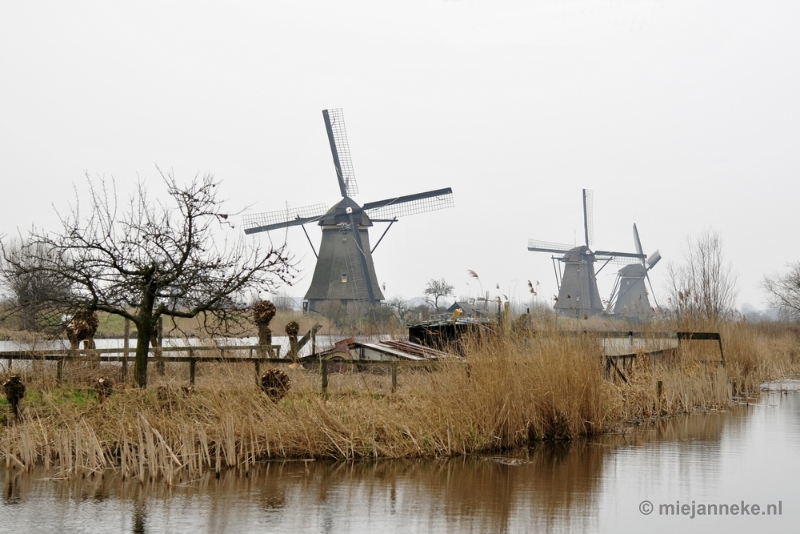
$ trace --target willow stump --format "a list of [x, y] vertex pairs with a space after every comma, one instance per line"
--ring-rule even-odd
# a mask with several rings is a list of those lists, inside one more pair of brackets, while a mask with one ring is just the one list
[[289, 352], [289, 357], [297, 363], [299, 349], [297, 336], [299, 332], [300, 328], [299, 324], [295, 321], [291, 321], [285, 326], [285, 331], [289, 339], [289, 343], [290, 347]]
[[21, 401], [25, 394], [26, 389], [24, 384], [23, 384], [19, 375], [12, 375], [7, 381], [3, 383], [3, 387], [4, 393], [8, 401], [12, 408], [12, 411], [16, 420], [20, 421], [19, 408], [19, 402]]
[[113, 381], [105, 377], [101, 377], [95, 382], [94, 388], [98, 396], [98, 400], [102, 402], [112, 394], [113, 390]]
[[289, 377], [283, 370], [276, 368], [271, 368], [264, 373], [261, 377], [260, 384], [262, 390], [272, 401], [277, 402], [286, 395], [290, 388], [291, 382]]
[[66, 327], [66, 334], [70, 344], [70, 351], [73, 356], [77, 354], [82, 341], [84, 349], [95, 349], [94, 338], [99, 324], [99, 320], [96, 312], [85, 310], [78, 310]]
[[[258, 329], [259, 347], [271, 346], [272, 342], [272, 334], [269, 325], [276, 314], [277, 310], [274, 304], [270, 300], [256, 302], [253, 307], [253, 313], [254, 321]], [[259, 357], [263, 358], [267, 356], [264, 349], [259, 349]], [[270, 347], [270, 356], [272, 355]]]

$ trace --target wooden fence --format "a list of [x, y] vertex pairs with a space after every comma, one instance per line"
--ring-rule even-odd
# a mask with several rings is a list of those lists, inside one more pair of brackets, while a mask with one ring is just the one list
[[[194, 386], [198, 363], [251, 363], [254, 367], [256, 384], [260, 385], [261, 365], [284, 365], [296, 363], [292, 358], [279, 358], [281, 345], [249, 345], [243, 346], [229, 345], [227, 346], [194, 346], [150, 348], [150, 361], [157, 364], [172, 363], [187, 363], [189, 367], [189, 381]], [[67, 349], [16, 351], [0, 351], [0, 361], [7, 360], [8, 370], [12, 370], [14, 361], [56, 361], [56, 378], [58, 385], [62, 384], [64, 362], [102, 363], [121, 362], [121, 375], [123, 382], [126, 378], [128, 364], [132, 361], [129, 348], [111, 348], [109, 349], [85, 349], [74, 351]], [[321, 377], [321, 390], [326, 393], [328, 387], [330, 370], [328, 364], [333, 363], [339, 367], [343, 364], [361, 367], [379, 365], [388, 366], [391, 379], [391, 392], [395, 393], [397, 386], [397, 372], [399, 364], [412, 367], [430, 367], [431, 362], [423, 362], [411, 361], [407, 362], [393, 361], [349, 360], [342, 362], [332, 362], [326, 359], [309, 362], [319, 366]], [[248, 356], [234, 356], [225, 354], [247, 351]], [[263, 357], [258, 354], [270, 354], [272, 357]], [[187, 353], [187, 355], [179, 355], [173, 353]]]

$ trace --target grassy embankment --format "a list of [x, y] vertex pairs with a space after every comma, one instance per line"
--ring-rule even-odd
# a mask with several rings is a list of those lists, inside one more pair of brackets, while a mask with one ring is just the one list
[[23, 422], [13, 424], [7, 404], [0, 405], [3, 416], [0, 458], [7, 467], [54, 466], [64, 477], [114, 466], [128, 476], [163, 477], [169, 483], [195, 476], [199, 471], [227, 466], [248, 470], [254, 462], [270, 458], [388, 458], [461, 455], [497, 451], [545, 439], [567, 439], [617, 430], [627, 423], [696, 411], [725, 409], [738, 402], [733, 393], [755, 394], [762, 380], [796, 375], [800, 368], [797, 335], [786, 326], [735, 324], [721, 325], [727, 366], [719, 366], [716, 343], [688, 342], [666, 362], [640, 357], [628, 372], [628, 384], [606, 374], [596, 339], [561, 336], [554, 332], [541, 332], [534, 337], [521, 333], [471, 343], [466, 349], [469, 365], [450, 361], [434, 371], [400, 370], [397, 393], [390, 394], [389, 376], [373, 374], [332, 374], [328, 395], [321, 395], [319, 372], [291, 368], [292, 390], [279, 403], [270, 402], [256, 386], [251, 365], [199, 364], [196, 391], [186, 394], [180, 390], [188, 375], [186, 365], [168, 364], [166, 376], [158, 376], [152, 368], [149, 390], [120, 387], [103, 403], [88, 389], [89, 377], [108, 370], [76, 365], [68, 374], [73, 384], [55, 388], [53, 367], [38, 362], [23, 378], [29, 391], [22, 404]]

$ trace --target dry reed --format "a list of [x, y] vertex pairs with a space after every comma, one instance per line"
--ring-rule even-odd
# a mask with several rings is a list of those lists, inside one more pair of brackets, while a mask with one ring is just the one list
[[[100, 402], [92, 391], [90, 378], [57, 388], [41, 362], [22, 375], [32, 393], [22, 401], [22, 422], [16, 423], [8, 417], [2, 430], [0, 457], [7, 467], [53, 466], [60, 477], [91, 476], [113, 467], [125, 476], [173, 483], [225, 468], [249, 470], [254, 463], [270, 458], [331, 458], [344, 459], [452, 456], [495, 452], [548, 439], [568, 439], [617, 430], [627, 423], [698, 410], [724, 409], [736, 403], [735, 395], [751, 394], [762, 380], [797, 373], [797, 336], [787, 328], [767, 331], [755, 325], [722, 325], [726, 366], [720, 365], [716, 344], [689, 342], [666, 358], [639, 357], [624, 370], [627, 383], [606, 370], [596, 336], [562, 336], [558, 332], [520, 333], [492, 339], [473, 339], [464, 345], [468, 363], [452, 360], [430, 371], [400, 367], [397, 393], [390, 393], [390, 380], [386, 373], [344, 373], [331, 375], [328, 394], [320, 392], [320, 375], [316, 370], [286, 369], [293, 386], [286, 396], [276, 403], [259, 390], [251, 365], [199, 363], [195, 389], [184, 388], [187, 365], [167, 364], [166, 376], [152, 376], [156, 386], [144, 391], [118, 383], [113, 395]], [[88, 365], [82, 370], [110, 373], [111, 366]]]

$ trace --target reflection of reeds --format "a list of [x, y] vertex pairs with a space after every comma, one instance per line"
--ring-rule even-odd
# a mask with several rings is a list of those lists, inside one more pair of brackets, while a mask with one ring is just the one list
[[84, 380], [58, 389], [40, 368], [22, 377], [32, 393], [22, 401], [22, 422], [4, 427], [0, 455], [7, 467], [29, 468], [36, 464], [52, 465], [65, 477], [96, 473], [113, 466], [125, 477], [160, 480], [175, 485], [209, 470], [219, 473], [227, 467], [250, 471], [258, 461], [273, 458], [385, 458], [449, 456], [500, 451], [546, 439], [569, 439], [613, 430], [630, 421], [647, 421], [662, 415], [731, 407], [733, 382], [745, 394], [761, 381], [797, 369], [794, 360], [797, 340], [788, 330], [767, 331], [753, 325], [724, 326], [723, 336], [727, 367], [720, 366], [718, 349], [714, 343], [687, 343], [666, 361], [640, 357], [626, 369], [627, 384], [606, 374], [596, 338], [539, 332], [535, 337], [520, 333], [506, 337], [474, 339], [463, 344], [468, 363], [444, 361], [434, 370], [399, 369], [398, 392], [392, 395], [389, 377], [385, 374], [341, 373], [331, 375], [328, 394], [321, 396], [319, 372], [285, 368], [293, 387], [281, 401], [271, 402], [256, 386], [250, 365], [202, 363], [198, 368], [195, 391], [180, 388], [187, 373], [186, 365], [168, 363], [166, 376], [153, 376], [155, 388], [144, 391], [122, 387], [100, 404]]
[[[134, 481], [126, 480], [121, 472], [92, 473], [62, 479], [57, 484], [44, 479], [53, 474], [36, 470], [27, 474], [19, 470], [0, 472], [0, 480], [5, 479], [4, 495], [7, 499], [26, 500], [33, 496], [51, 496], [54, 490], [61, 501], [98, 500], [111, 496], [136, 503], [136, 514], [147, 509], [142, 503], [183, 508], [185, 500], [165, 497], [187, 497], [208, 504], [192, 511], [206, 517], [210, 531], [218, 524], [234, 530], [241, 525], [253, 525], [254, 517], [242, 517], [249, 510], [263, 519], [264, 512], [282, 517], [282, 524], [304, 525], [302, 518], [323, 505], [329, 509], [347, 510], [362, 517], [364, 511], [387, 511], [396, 517], [396, 524], [425, 524], [429, 521], [445, 522], [452, 531], [500, 532], [514, 530], [513, 525], [525, 525], [524, 531], [595, 531], [593, 521], [605, 490], [603, 480], [614, 474], [604, 472], [618, 447], [640, 447], [654, 440], [720, 439], [723, 416], [700, 416], [659, 420], [654, 431], [604, 436], [598, 439], [536, 444], [532, 447], [512, 451], [509, 457], [463, 457], [447, 460], [414, 460], [342, 462], [304, 461], [256, 462], [245, 477], [239, 469], [221, 469], [218, 477], [208, 469], [201, 473], [176, 472], [171, 486], [149, 475]], [[347, 524], [333, 524], [333, 530], [347, 530]], [[243, 499], [256, 506], [241, 506]], [[319, 530], [309, 525], [304, 530]], [[182, 462], [184, 456], [175, 451]]]

